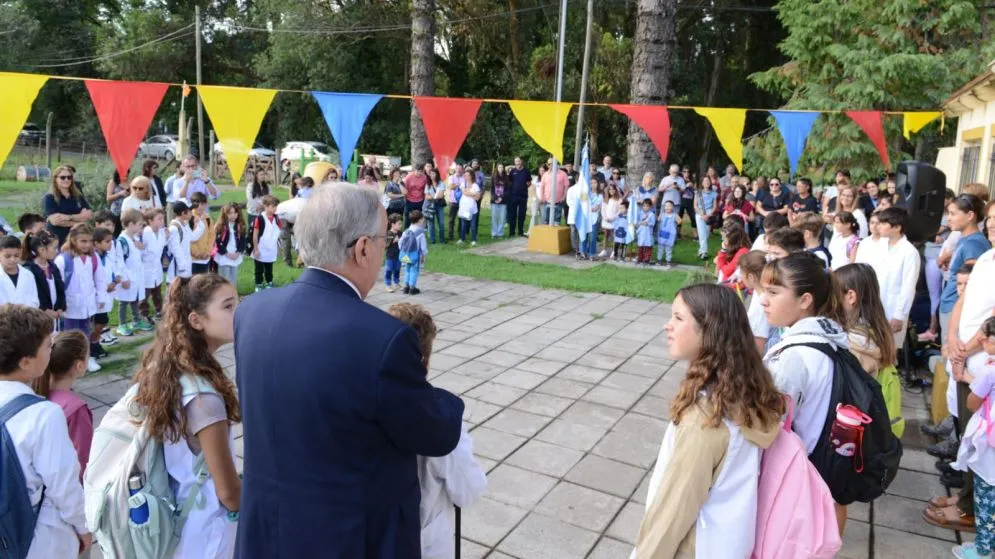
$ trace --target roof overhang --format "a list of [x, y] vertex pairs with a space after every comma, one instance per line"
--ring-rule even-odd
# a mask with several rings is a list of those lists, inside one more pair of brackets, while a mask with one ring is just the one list
[[941, 105], [947, 117], [955, 117], [982, 107], [995, 100], [995, 60], [989, 64], [986, 72], [976, 77], [956, 91]]

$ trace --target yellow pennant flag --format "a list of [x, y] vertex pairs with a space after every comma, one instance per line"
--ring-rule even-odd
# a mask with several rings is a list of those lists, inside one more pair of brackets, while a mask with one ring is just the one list
[[525, 131], [537, 144], [556, 158], [558, 162], [563, 162], [563, 139], [566, 122], [573, 103], [559, 103], [547, 101], [507, 101], [513, 113]]
[[911, 134], [919, 131], [926, 125], [944, 114], [938, 111], [932, 111], [930, 112], [907, 112], [903, 113], [903, 131], [904, 137], [908, 140]]
[[197, 91], [210, 118], [218, 138], [234, 184], [238, 185], [243, 174], [250, 150], [260, 129], [263, 119], [277, 90], [216, 86], [198, 86]]
[[743, 154], [742, 136], [745, 125], [746, 109], [726, 108], [703, 108], [695, 107], [695, 112], [704, 117], [710, 122], [720, 142], [726, 153], [739, 172], [743, 170], [742, 164]]
[[1, 168], [16, 141], [30, 113], [33, 103], [42, 87], [48, 80], [48, 76], [38, 75], [0, 72], [0, 166]]

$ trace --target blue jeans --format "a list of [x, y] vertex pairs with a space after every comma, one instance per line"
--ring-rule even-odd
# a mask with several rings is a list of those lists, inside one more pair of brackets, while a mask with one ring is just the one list
[[409, 287], [416, 287], [420, 271], [420, 254], [416, 252], [411, 253], [406, 253], [410, 259], [410, 263], [405, 264], [405, 285]]
[[507, 217], [507, 206], [504, 204], [491, 204], [491, 236], [494, 238], [499, 238], [504, 236], [504, 230]]
[[423, 202], [415, 202], [405, 201], [404, 210], [403, 209], [404, 226], [405, 230], [409, 224], [409, 215], [411, 211], [416, 210], [422, 210], [423, 206]]
[[711, 231], [705, 216], [696, 215], [696, 224], [699, 240], [699, 254], [708, 254], [708, 238]]
[[584, 253], [591, 257], [597, 255], [598, 241], [598, 235], [599, 227], [595, 226], [587, 235], [584, 241]]
[[434, 220], [429, 222], [429, 236], [430, 242], [435, 243], [437, 239], [436, 234], [436, 227], [438, 230], [438, 240], [442, 243], [446, 243], [445, 228], [445, 206], [435, 206], [432, 212]]
[[[540, 210], [543, 225], [549, 225], [550, 209], [550, 204], [542, 204]], [[562, 218], [562, 206], [559, 204], [555, 204], [554, 221], [554, 225], [559, 225]]]
[[477, 240], [479, 225], [479, 215], [480, 217], [479, 211], [474, 214], [470, 221], [471, 225], [472, 233], [472, 242], [476, 242]]
[[459, 239], [461, 242], [465, 242], [467, 233], [471, 232], [470, 231], [471, 225], [471, 220], [459, 218], [460, 225], [459, 230]]
[[399, 258], [393, 259], [386, 259], [384, 267], [384, 281], [387, 286], [391, 286], [392, 284], [399, 285], [400, 283], [400, 279], [401, 263]]

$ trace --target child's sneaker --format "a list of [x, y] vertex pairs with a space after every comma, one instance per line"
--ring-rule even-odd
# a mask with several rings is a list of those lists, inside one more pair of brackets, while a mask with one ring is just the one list
[[142, 319], [133, 324], [133, 329], [135, 330], [148, 332], [153, 330], [154, 326], [150, 323]]
[[255, 293], [257, 293], [261, 291], [265, 288], [265, 284], [256, 284], [254, 290]]
[[116, 334], [120, 336], [128, 337], [133, 336], [133, 330], [129, 324], [121, 324], [116, 330]]
[[95, 358], [91, 356], [88, 360], [88, 364], [87, 371], [90, 373], [94, 373], [99, 371], [103, 368], [97, 362]]
[[119, 339], [115, 336], [114, 336], [111, 330], [105, 330], [101, 335], [100, 339], [100, 343], [106, 345], [114, 345]]
[[264, 289], [270, 289], [274, 287], [273, 282], [267, 282], [265, 285]]
[[406, 294], [410, 294], [411, 289], [409, 286], [405, 285], [403, 289], [403, 293]]
[[409, 291], [410, 294], [413, 295], [417, 295], [421, 293], [420, 290], [416, 287], [411, 287]]
[[476, 240], [471, 242], [471, 247], [475, 247], [477, 244]]
[[975, 542], [966, 542], [961, 545], [952, 547], [952, 554], [958, 559], [989, 559], [993, 556], [990, 554], [982, 555], [978, 553]]
[[396, 286], [392, 285], [387, 285], [386, 290], [387, 292], [392, 293], [396, 292], [397, 288]]

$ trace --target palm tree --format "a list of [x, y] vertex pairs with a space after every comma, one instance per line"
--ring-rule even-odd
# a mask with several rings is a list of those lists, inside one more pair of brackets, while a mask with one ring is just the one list
[[[434, 48], [435, 22], [435, 0], [412, 0], [412, 30], [410, 64], [411, 69], [410, 80], [410, 91], [413, 96], [430, 96], [435, 94], [434, 75], [435, 71]], [[411, 161], [413, 165], [431, 160], [432, 154], [425, 132], [424, 127], [413, 100], [411, 104], [410, 129]]]
[[[675, 50], [676, 36], [675, 29], [677, 0], [637, 0], [637, 18], [633, 59], [631, 70], [631, 104], [666, 104], [669, 97], [670, 75], [670, 59]], [[627, 137], [627, 172], [630, 177], [640, 175], [649, 170], [659, 177], [664, 175], [664, 168], [659, 153], [643, 130], [631, 120]]]

